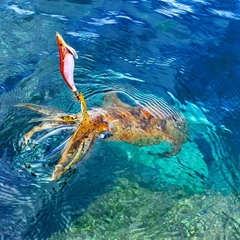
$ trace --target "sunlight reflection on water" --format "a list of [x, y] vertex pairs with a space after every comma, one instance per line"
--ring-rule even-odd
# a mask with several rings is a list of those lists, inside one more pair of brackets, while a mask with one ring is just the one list
[[[239, 100], [238, 62], [239, 40], [239, 8], [236, 2], [192, 1], [103, 1], [19, 1], [11, 2], [4, 0], [0, 7], [1, 14], [0, 57], [0, 101], [1, 113], [0, 128], [1, 132], [0, 187], [1, 238], [22, 239], [46, 239], [54, 232], [67, 230], [79, 216], [89, 217], [88, 208], [100, 205], [108, 211], [109, 207], [105, 202], [94, 202], [101, 196], [111, 196], [111, 189], [118, 188], [124, 193], [120, 196], [128, 198], [127, 191], [137, 194], [143, 189], [150, 194], [148, 200], [151, 207], [151, 198], [156, 192], [161, 195], [163, 189], [171, 193], [172, 185], [177, 186], [187, 192], [201, 192], [206, 189], [227, 194], [233, 191], [239, 191]], [[49, 147], [54, 147], [62, 138], [51, 137], [43, 145], [31, 147], [29, 151], [22, 150], [22, 137], [35, 123], [27, 123], [32, 119], [39, 116], [34, 113], [17, 108], [14, 104], [27, 102], [50, 105], [72, 112], [78, 111], [79, 107], [60, 77], [57, 52], [54, 36], [56, 31], [61, 32], [68, 43], [76, 49], [80, 57], [76, 63], [76, 84], [86, 95], [89, 107], [100, 106], [104, 93], [129, 84], [138, 89], [142, 98], [148, 94], [165, 98], [167, 102], [178, 107], [189, 120], [191, 127], [191, 141], [187, 143], [182, 152], [171, 160], [158, 158], [158, 151], [166, 146], [159, 146], [141, 149], [124, 144], [114, 143], [98, 143], [89, 161], [70, 178], [58, 183], [49, 182], [49, 177], [54, 166], [55, 160], [44, 162], [43, 157]], [[125, 199], [122, 208], [113, 213], [118, 216], [128, 203]], [[129, 91], [123, 98], [131, 103]], [[143, 225], [135, 225], [129, 227], [134, 231]], [[229, 216], [236, 217], [231, 210], [225, 210]], [[207, 217], [210, 207], [203, 211]], [[170, 200], [177, 200], [176, 195]], [[173, 195], [179, 191], [172, 190]], [[116, 207], [122, 207], [115, 202]], [[211, 196], [206, 194], [203, 198]], [[218, 206], [223, 208], [228, 205]], [[177, 212], [182, 212], [180, 207]], [[231, 226], [237, 223], [231, 222]]]

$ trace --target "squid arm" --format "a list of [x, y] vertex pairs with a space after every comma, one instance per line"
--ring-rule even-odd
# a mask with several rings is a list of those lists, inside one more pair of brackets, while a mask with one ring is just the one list
[[52, 175], [52, 180], [57, 180], [68, 170], [83, 164], [90, 154], [92, 149], [93, 149], [94, 142], [96, 138], [94, 130], [90, 127], [89, 126], [88, 121], [84, 121], [79, 124], [79, 125], [76, 131], [70, 138], [63, 150], [62, 155], [58, 162]]
[[56, 32], [56, 39], [58, 47], [60, 59], [60, 71], [63, 78], [80, 103], [82, 111], [81, 115], [81, 119], [74, 134], [70, 138], [64, 147], [62, 153], [62, 155], [58, 162], [52, 175], [52, 180], [57, 180], [68, 170], [78, 166], [82, 164], [86, 160], [90, 153], [93, 147], [96, 137], [94, 129], [95, 130], [90, 117], [87, 111], [87, 105], [85, 100], [83, 94], [76, 89], [74, 81], [74, 57], [77, 58], [76, 51], [71, 47], [67, 45], [60, 34]]
[[23, 146], [26, 146], [29, 140], [33, 135], [34, 133], [48, 129], [55, 128], [57, 128], [62, 125], [62, 126], [67, 125], [77, 125], [77, 124], [80, 120], [81, 122], [82, 114], [76, 114], [68, 115], [64, 112], [58, 109], [46, 106], [42, 106], [31, 104], [18, 104], [17, 106], [28, 108], [35, 111], [39, 113], [47, 116], [45, 119], [45, 117], [32, 120], [29, 122], [37, 121], [41, 121], [42, 123], [32, 128], [29, 132], [24, 135]]

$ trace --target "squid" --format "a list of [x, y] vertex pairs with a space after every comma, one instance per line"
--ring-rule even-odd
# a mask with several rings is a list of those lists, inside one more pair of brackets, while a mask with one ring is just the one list
[[[164, 157], [170, 157], [178, 154], [181, 150], [183, 144], [188, 141], [189, 137], [188, 123], [185, 117], [174, 108], [170, 106], [163, 100], [150, 99], [143, 104], [140, 103], [135, 107], [121, 101], [116, 92], [106, 93], [101, 107], [88, 109], [84, 96], [76, 87], [74, 81], [74, 58], [78, 58], [77, 52], [67, 44], [59, 33], [56, 33], [56, 40], [59, 52], [60, 60], [60, 71], [64, 80], [75, 96], [81, 107], [80, 113], [74, 114], [68, 114], [59, 109], [47, 106], [42, 106], [31, 104], [18, 104], [18, 106], [24, 107], [35, 111], [44, 116], [40, 119], [41, 123], [24, 135], [24, 145], [27, 145], [29, 140], [36, 132], [51, 129], [53, 133], [67, 129], [74, 131], [72, 135], [52, 153], [61, 150], [61, 154], [52, 174], [51, 179], [57, 181], [68, 171], [82, 165], [90, 155], [95, 143], [98, 139], [106, 139], [109, 141], [122, 141], [131, 144], [141, 146], [146, 146], [159, 144], [163, 142], [170, 142], [172, 146], [170, 150], [164, 153]], [[134, 92], [134, 87], [128, 91]]]

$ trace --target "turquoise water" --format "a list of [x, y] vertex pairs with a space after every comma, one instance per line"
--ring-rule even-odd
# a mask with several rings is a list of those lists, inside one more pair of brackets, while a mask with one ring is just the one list
[[[0, 6], [0, 105], [1, 109], [0, 134], [0, 239], [125, 239], [186, 239], [190, 238], [203, 239], [239, 239], [239, 206], [240, 177], [239, 154], [240, 81], [238, 77], [240, 44], [239, 3], [234, 1], [83, 1], [66, 0], [57, 1], [16, 1], [12, 2], [3, 0]], [[57, 107], [68, 112], [76, 112], [80, 109], [60, 75], [58, 53], [55, 41], [55, 31], [62, 34], [67, 43], [78, 51], [79, 58], [75, 63], [75, 78], [78, 88], [85, 94], [89, 108], [100, 105], [105, 92], [119, 88], [124, 89], [129, 85], [137, 89], [142, 98], [152, 94], [157, 98], [163, 97], [168, 103], [179, 109], [189, 121], [191, 137], [177, 156], [168, 159], [160, 157], [167, 144], [141, 148], [123, 143], [97, 142], [89, 160], [72, 175], [68, 174], [64, 179], [58, 182], [49, 182], [50, 177], [57, 159], [46, 160], [42, 157], [63, 140], [63, 136], [53, 136], [36, 145], [37, 135], [27, 148], [22, 149], [22, 137], [37, 123], [28, 121], [40, 116], [29, 110], [18, 108], [15, 104], [27, 102]], [[132, 103], [129, 94], [120, 93], [122, 101]]]

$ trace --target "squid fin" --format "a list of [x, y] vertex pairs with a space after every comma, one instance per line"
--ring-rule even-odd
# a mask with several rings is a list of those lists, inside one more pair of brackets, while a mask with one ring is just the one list
[[182, 148], [182, 143], [180, 141], [174, 140], [176, 141], [172, 141], [172, 148], [168, 153], [167, 151], [164, 155], [164, 157], [168, 157], [166, 158], [177, 155], [181, 150]]
[[110, 92], [112, 93], [107, 93], [104, 98], [102, 105], [102, 107], [106, 108], [109, 107], [131, 107], [131, 106], [127, 104], [122, 102], [118, 97], [117, 93], [115, 92]]

